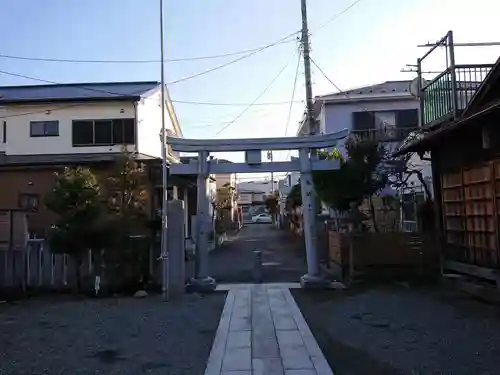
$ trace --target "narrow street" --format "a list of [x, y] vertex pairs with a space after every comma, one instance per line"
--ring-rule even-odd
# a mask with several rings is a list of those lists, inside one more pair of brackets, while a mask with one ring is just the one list
[[306, 273], [305, 253], [302, 242], [298, 239], [291, 238], [289, 233], [274, 228], [269, 224], [246, 224], [239, 233], [229, 239], [219, 249], [215, 249], [210, 255], [210, 274], [219, 283], [253, 283], [254, 250], [262, 251], [262, 282], [298, 282], [300, 277]]

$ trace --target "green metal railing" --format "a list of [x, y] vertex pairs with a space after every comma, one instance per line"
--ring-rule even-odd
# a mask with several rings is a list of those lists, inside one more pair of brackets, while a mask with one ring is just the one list
[[423, 114], [422, 118], [423, 126], [453, 118], [457, 115], [466, 107], [492, 67], [492, 64], [483, 64], [481, 65], [460, 65], [455, 67], [454, 72], [455, 78], [452, 73], [454, 71], [450, 68], [445, 70], [422, 88], [421, 97]]

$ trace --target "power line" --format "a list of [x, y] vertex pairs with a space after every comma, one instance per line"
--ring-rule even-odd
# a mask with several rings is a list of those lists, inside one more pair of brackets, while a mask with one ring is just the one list
[[[215, 102], [192, 101], [177, 100], [172, 100], [173, 103], [184, 104], [196, 105], [217, 106], [247, 106], [251, 103], [237, 103]], [[275, 102], [266, 102], [256, 103], [252, 105], [254, 106], [264, 106], [281, 105], [290, 104], [290, 101], [277, 101]], [[298, 101], [293, 101], [293, 103], [301, 103], [302, 101], [300, 100], [296, 100]]]
[[291, 114], [294, 101], [294, 99], [296, 88], [298, 76], [300, 66], [301, 56], [301, 51], [299, 50], [296, 68], [293, 86], [291, 99], [289, 103], [289, 109], [288, 114], [285, 131], [285, 137], [287, 136], [289, 125], [291, 118]]
[[[245, 55], [221, 65], [215, 67], [208, 70], [197, 73], [168, 83], [166, 84], [171, 85], [182, 82], [207, 74], [223, 68], [233, 64], [247, 58], [252, 56], [264, 50], [272, 47], [281, 43], [297, 34], [297, 31], [279, 40], [255, 50]], [[0, 70], [0, 73], [17, 77], [22, 78], [33, 80], [45, 83], [54, 84], [60, 84], [59, 82], [28, 76], [16, 73], [9, 72]], [[109, 91], [90, 88], [83, 86], [77, 86], [83, 89], [91, 91], [102, 92], [118, 96], [116, 97], [123, 96], [123, 94], [114, 93]]]
[[293, 32], [285, 37], [273, 43], [267, 45], [256, 50], [252, 52], [230, 61], [226, 63], [204, 71], [173, 81], [168, 83], [168, 85], [172, 85], [192, 79], [215, 71], [223, 68], [250, 57], [264, 50], [272, 47], [281, 43], [286, 40], [290, 39], [291, 37], [296, 36], [298, 32]]
[[[17, 73], [1, 70], [0, 69], [0, 74], [3, 74], [16, 77], [50, 84], [59, 85], [62, 83], [54, 81], [40, 78]], [[203, 102], [172, 100], [173, 103], [195, 104], [199, 105], [242, 106], [247, 106], [252, 103], [223, 103]], [[88, 91], [102, 93], [113, 95], [119, 98], [124, 96], [124, 94], [101, 89], [94, 88], [83, 85], [75, 85], [73, 86]], [[39, 113], [44, 113], [46, 109], [40, 110], [17, 114], [0, 117], [2, 119], [4, 118], [17, 117]], [[270, 102], [268, 103], [255, 103], [251, 106], [257, 106], [278, 105], [287, 104], [290, 102]], [[59, 106], [51, 110], [53, 111], [65, 109], [84, 105], [82, 104], [71, 104], [73, 105]], [[221, 121], [212, 125], [221, 125]]]
[[[296, 88], [301, 58], [301, 50], [299, 49], [296, 69], [293, 86], [291, 100], [290, 100], [288, 113], [285, 131], [285, 138], [287, 135], [290, 123], [292, 110]], [[288, 159], [291, 153], [291, 150], [289, 150], [286, 155], [284, 159], [284, 161]]]
[[363, 0], [357, 0], [355, 1], [345, 8], [343, 10], [332, 17], [320, 26], [315, 30], [317, 31], [321, 29], [337, 19], [338, 18], [347, 12], [356, 5]]
[[[343, 95], [348, 99], [351, 99], [351, 96], [332, 81], [315, 61], [311, 58], [311, 61], [313, 64], [320, 72], [324, 77], [326, 79]], [[375, 119], [380, 119], [380, 118], [376, 116], [376, 114], [365, 107], [361, 108], [364, 112], [370, 113], [369, 114]], [[382, 120], [383, 125], [388, 125], [386, 122]]]
[[266, 87], [257, 97], [255, 100], [236, 116], [233, 120], [228, 123], [214, 135], [214, 137], [220, 134], [225, 130], [228, 128], [244, 115], [254, 104], [255, 103], [268, 91], [277, 79], [278, 79], [289, 64], [287, 62], [278, 73]]
[[326, 79], [341, 93], [348, 98], [350, 98], [350, 96], [336, 85], [326, 74], [311, 57], [311, 61], [313, 64], [320, 72], [324, 77]]
[[[27, 56], [23, 56], [4, 54], [0, 54], [0, 58], [19, 60], [32, 61], [66, 63], [84, 63], [107, 64], [137, 64], [160, 63], [160, 60], [150, 59], [152, 60], [112, 60], [114, 59], [106, 60], [97, 60], [75, 59], [68, 59], [50, 58]], [[215, 59], [245, 54], [262, 50], [266, 46], [226, 53], [213, 55], [166, 59], [165, 62], [180, 62], [195, 61]], [[289, 43], [294, 40], [283, 40], [282, 42], [273, 45]]]

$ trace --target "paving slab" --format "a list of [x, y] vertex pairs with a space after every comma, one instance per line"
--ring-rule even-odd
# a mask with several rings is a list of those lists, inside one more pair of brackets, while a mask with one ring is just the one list
[[329, 366], [292, 296], [289, 289], [297, 286], [294, 284], [248, 284], [224, 285], [222, 289], [228, 291], [226, 302], [207, 366], [204, 375], [334, 375]]

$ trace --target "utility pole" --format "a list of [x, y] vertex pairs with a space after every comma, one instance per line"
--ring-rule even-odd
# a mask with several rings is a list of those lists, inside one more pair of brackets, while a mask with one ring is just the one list
[[[313, 184], [311, 165], [316, 156], [316, 149], [312, 148], [299, 150], [299, 159], [301, 166], [301, 191], [303, 206], [304, 238], [305, 238], [308, 272], [301, 279], [301, 285], [305, 288], [320, 288], [325, 287], [328, 281], [321, 277], [319, 266], [319, 257], [317, 245], [316, 224], [316, 199]], [[306, 0], [301, 0], [302, 30], [301, 41], [303, 53], [306, 95], [306, 119], [309, 135], [314, 135], [318, 133], [314, 111], [314, 107], [312, 89], [310, 47], [307, 14], [307, 5]]]
[[302, 29], [301, 34], [301, 43], [303, 51], [303, 57], [305, 78], [306, 98], [306, 110], [307, 114], [306, 119], [309, 131], [309, 135], [313, 135], [317, 133], [316, 124], [314, 116], [314, 107], [312, 91], [311, 72], [310, 47], [309, 40], [309, 36], [307, 14], [307, 5], [306, 0], [301, 0]]
[[165, 121], [165, 91], [164, 68], [164, 50], [163, 5], [163, 0], [160, 0], [160, 35], [161, 73], [161, 126], [162, 146], [161, 150], [162, 154], [162, 217], [161, 240], [161, 250], [162, 272], [162, 295], [164, 301], [168, 301], [169, 297], [168, 274], [168, 264], [167, 233], [167, 214], [168, 192], [168, 183], [167, 176], [168, 172], [167, 161], [167, 141]]

